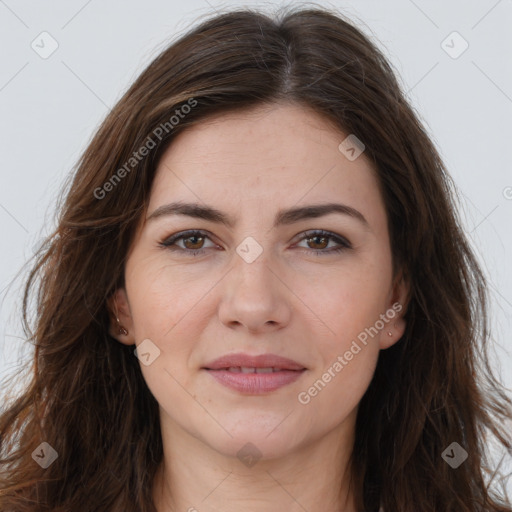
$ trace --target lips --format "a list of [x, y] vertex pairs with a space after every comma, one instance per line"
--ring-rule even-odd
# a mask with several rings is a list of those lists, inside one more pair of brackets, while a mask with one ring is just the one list
[[222, 369], [227, 370], [233, 373], [242, 373], [246, 374], [253, 373], [271, 373], [280, 371], [284, 370], [282, 368], [268, 367], [257, 368], [253, 367], [231, 367]]
[[204, 368], [212, 370], [217, 370], [233, 368], [248, 368], [259, 369], [270, 368], [282, 370], [289, 370], [296, 371], [305, 370], [304, 366], [293, 360], [272, 354], [264, 354], [256, 356], [252, 356], [240, 353], [223, 356], [207, 364]]
[[218, 382], [229, 388], [245, 394], [259, 394], [271, 392], [296, 381], [307, 370], [304, 366], [293, 360], [272, 354], [265, 354], [257, 356], [252, 356], [245, 354], [231, 354], [212, 361], [202, 368]]

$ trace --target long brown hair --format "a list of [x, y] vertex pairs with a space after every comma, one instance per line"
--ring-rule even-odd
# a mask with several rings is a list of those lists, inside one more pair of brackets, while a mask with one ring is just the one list
[[[464, 234], [455, 208], [456, 190], [436, 150], [407, 101], [386, 58], [370, 40], [337, 12], [314, 8], [287, 8], [273, 18], [253, 10], [236, 10], [207, 19], [172, 44], [152, 62], [110, 112], [79, 161], [59, 208], [57, 227], [38, 254], [25, 286], [23, 301], [23, 328], [35, 348], [30, 384], [8, 404], [0, 417], [0, 509], [6, 511], [155, 511], [151, 491], [155, 471], [163, 456], [157, 403], [145, 383], [133, 350], [110, 337], [108, 299], [123, 282], [123, 268], [137, 224], [144, 213], [159, 157], [175, 135], [214, 114], [284, 101], [312, 108], [344, 133], [354, 134], [366, 145], [365, 154], [373, 162], [387, 210], [395, 276], [401, 271], [411, 284], [406, 333], [396, 345], [380, 353], [375, 375], [360, 404], [352, 460], [354, 490], [359, 510], [376, 510], [380, 502], [386, 512], [512, 511], [493, 483], [494, 468], [486, 448], [492, 437], [502, 449], [511, 450], [510, 434], [503, 425], [512, 417], [510, 399], [488, 365], [487, 284]], [[455, 441], [469, 454], [467, 460], [454, 470], [441, 455]], [[46, 441], [59, 455], [46, 469], [36, 463], [32, 452]], [[33, 296], [36, 309], [32, 319], [29, 305]]]

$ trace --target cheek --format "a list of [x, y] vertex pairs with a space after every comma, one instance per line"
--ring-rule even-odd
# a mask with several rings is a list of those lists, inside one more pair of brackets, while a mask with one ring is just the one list
[[[181, 396], [179, 383], [187, 386], [187, 362], [194, 347], [190, 342], [194, 338], [185, 336], [180, 331], [185, 324], [190, 326], [189, 317], [194, 304], [200, 298], [199, 294], [191, 293], [191, 289], [181, 285], [176, 279], [169, 279], [170, 271], [155, 258], [148, 258], [135, 262], [131, 261], [126, 270], [126, 289], [129, 297], [137, 354], [142, 354], [139, 358], [141, 371], [150, 390], [159, 403], [176, 400]], [[145, 360], [142, 356], [147, 353], [151, 354]]]
[[194, 317], [192, 324], [199, 328], [204, 315], [194, 315], [194, 310], [201, 307], [201, 302], [205, 295], [215, 286], [215, 279], [211, 277], [211, 273], [203, 272], [198, 280], [197, 272], [192, 273], [183, 266], [179, 267], [168, 263], [162, 255], [157, 255], [139, 260], [127, 266], [127, 289], [128, 295], [131, 299], [130, 304], [136, 338], [138, 340], [151, 336], [165, 345], [170, 340], [175, 339], [174, 333], [185, 323], [190, 326], [190, 319]]
[[376, 265], [362, 264], [348, 266], [332, 272], [322, 278], [317, 276], [315, 293], [303, 291], [307, 297], [304, 301], [318, 316], [314, 320], [316, 327], [310, 331], [313, 337], [316, 333], [315, 344], [319, 356], [307, 388], [303, 388], [305, 395], [303, 402], [317, 404], [311, 409], [326, 407], [329, 411], [331, 406], [341, 414], [356, 406], [369, 385], [375, 369], [380, 349], [378, 341], [383, 332], [381, 318], [385, 311], [389, 282], [389, 277], [384, 268]]
[[160, 257], [152, 257], [139, 260], [127, 267], [126, 287], [130, 302], [135, 339], [138, 346], [145, 340], [150, 340], [155, 347], [149, 345], [157, 356], [146, 366], [141, 358], [140, 366], [143, 376], [152, 394], [165, 410], [170, 411], [175, 409], [180, 410], [190, 407], [191, 397], [184, 390], [191, 388], [189, 363], [191, 355], [196, 348], [194, 341], [205, 327], [206, 318], [198, 313], [201, 309], [201, 300], [205, 294], [206, 282], [193, 279], [182, 272], [178, 272]]
[[385, 266], [367, 262], [363, 258], [359, 257], [339, 263], [339, 267], [332, 267], [328, 270], [320, 269], [312, 275], [310, 270], [308, 277], [296, 277], [294, 281], [294, 291], [315, 315], [320, 334], [325, 335], [327, 347], [330, 353], [342, 350], [345, 344], [356, 337], [367, 328], [372, 327], [385, 310], [390, 283], [390, 275]]
[[304, 384], [297, 398], [309, 418], [317, 418], [320, 423], [333, 427], [344, 419], [357, 405], [368, 388], [374, 373], [380, 349], [378, 341], [382, 330], [375, 331], [375, 326], [385, 311], [385, 288], [375, 275], [354, 272], [349, 275], [339, 275], [337, 279], [326, 280], [326, 293], [318, 295], [310, 308], [320, 312], [322, 328], [315, 340], [316, 349], [319, 357], [310, 377]]
[[337, 357], [332, 359], [322, 372], [312, 377], [300, 391], [297, 397], [298, 407], [302, 408], [302, 417], [309, 418], [312, 429], [328, 430], [335, 427], [343, 422], [354, 412], [367, 389], [373, 376], [378, 356], [378, 350], [370, 346], [361, 346], [358, 353], [354, 354], [349, 362], [345, 354], [346, 350]]

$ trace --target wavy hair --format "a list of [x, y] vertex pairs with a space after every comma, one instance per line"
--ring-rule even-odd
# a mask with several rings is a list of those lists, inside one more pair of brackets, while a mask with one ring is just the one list
[[[163, 456], [158, 405], [145, 383], [133, 350], [110, 337], [108, 299], [123, 282], [123, 269], [137, 224], [145, 211], [158, 160], [175, 135], [215, 114], [281, 102], [309, 107], [342, 132], [355, 134], [366, 146], [365, 155], [373, 162], [387, 213], [395, 276], [401, 271], [410, 284], [406, 332], [398, 343], [380, 353], [374, 377], [360, 403], [351, 463], [358, 510], [376, 510], [380, 503], [387, 512], [511, 512], [505, 491], [496, 490], [496, 471], [488, 449], [491, 437], [501, 449], [511, 451], [511, 439], [505, 425], [512, 417], [510, 397], [489, 366], [488, 284], [463, 231], [456, 209], [456, 190], [435, 147], [402, 90], [393, 69], [375, 44], [340, 13], [318, 7], [287, 8], [272, 17], [252, 9], [234, 10], [202, 21], [167, 47], [146, 68], [108, 114], [78, 162], [58, 202], [56, 227], [36, 256], [23, 289], [22, 324], [28, 340], [35, 348], [28, 384], [8, 402], [0, 417], [0, 510], [22, 512], [65, 512], [70, 511], [155, 512], [150, 487]], [[455, 470], [442, 459], [443, 451], [456, 440], [470, 456]], [[43, 441], [54, 447], [59, 457], [45, 470], [31, 456]]]

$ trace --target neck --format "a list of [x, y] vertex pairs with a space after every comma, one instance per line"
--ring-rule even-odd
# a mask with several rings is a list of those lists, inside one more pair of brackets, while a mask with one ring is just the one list
[[220, 453], [176, 426], [161, 409], [164, 457], [156, 475], [153, 487], [154, 502], [158, 512], [231, 512], [243, 510], [254, 512], [280, 512], [284, 510], [291, 512], [356, 512], [354, 497], [350, 484], [351, 474], [349, 460], [354, 438], [347, 433], [353, 432], [354, 418], [350, 418], [316, 442], [298, 448], [284, 456], [271, 459], [262, 458], [249, 467], [236, 458]]

